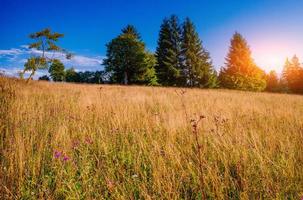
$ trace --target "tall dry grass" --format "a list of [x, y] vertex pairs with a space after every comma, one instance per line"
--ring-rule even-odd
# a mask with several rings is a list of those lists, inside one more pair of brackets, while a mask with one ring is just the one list
[[28, 84], [18, 80], [0, 78], [0, 125], [1, 135], [0, 164], [0, 199], [203, 199], [299, 199], [303, 194], [303, 97], [294, 95], [240, 92], [236, 91], [140, 87], [132, 86], [127, 87], [119, 86], [60, 84], [41, 82], [32, 82]]

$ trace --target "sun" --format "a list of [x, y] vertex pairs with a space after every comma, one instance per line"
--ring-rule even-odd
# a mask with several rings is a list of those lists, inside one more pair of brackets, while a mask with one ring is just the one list
[[259, 66], [267, 72], [274, 70], [277, 72], [281, 72], [287, 56], [285, 54], [273, 53], [263, 53], [255, 56], [255, 60], [258, 66]]
[[267, 66], [272, 69], [276, 69], [276, 68], [281, 66], [282, 64], [283, 66], [283, 60], [286, 59], [281, 56], [275, 55], [269, 55], [265, 57], [268, 57], [266, 58], [265, 58], [265, 62], [267, 62], [266, 65]]

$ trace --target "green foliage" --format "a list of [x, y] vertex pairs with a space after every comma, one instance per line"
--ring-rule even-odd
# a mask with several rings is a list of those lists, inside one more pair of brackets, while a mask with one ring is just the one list
[[223, 87], [229, 88], [230, 89], [234, 89], [250, 91], [263, 91], [266, 86], [266, 82], [265, 78], [261, 77], [255, 77], [239, 73], [236, 73], [231, 75], [225, 74], [225, 75], [220, 77], [221, 85], [223, 82]]
[[156, 65], [156, 59], [153, 53], [146, 52], [145, 60], [146, 70], [144, 74], [143, 73], [142, 82], [150, 86], [155, 86], [159, 85], [158, 82], [158, 78], [157, 78], [154, 66]]
[[122, 29], [122, 34], [129, 35], [131, 37], [133, 37], [139, 40], [141, 40], [141, 36], [140, 35], [136, 29], [133, 25], [127, 25], [126, 27]]
[[156, 52], [157, 63], [156, 68], [156, 73], [160, 84], [164, 85], [177, 86], [204, 87], [211, 88], [217, 86], [217, 79], [215, 70], [213, 68], [209, 53], [203, 48], [202, 43], [196, 31], [193, 23], [187, 18], [182, 28], [181, 27], [178, 18], [173, 14], [169, 19], [164, 19], [160, 29], [158, 45]]
[[71, 69], [67, 69], [65, 72], [65, 81], [68, 82], [78, 82], [78, 78], [79, 80], [77, 72], [73, 69], [75, 68], [69, 68]]
[[[148, 54], [145, 49], [145, 44], [142, 42], [138, 33], [134, 27], [129, 25], [122, 30], [122, 34], [115, 38], [109, 43], [107, 45], [107, 57], [104, 61], [105, 69], [110, 75], [111, 81], [115, 83], [133, 84], [142, 84], [150, 81], [152, 75], [153, 67], [154, 61], [149, 58]], [[143, 79], [145, 76], [147, 80]]]
[[26, 71], [30, 71], [31, 72], [29, 77], [28, 79], [29, 81], [38, 69], [47, 69], [48, 66], [47, 63], [46, 59], [42, 57], [29, 57], [24, 65], [24, 69], [23, 72], [18, 76], [23, 77], [23, 75]]
[[82, 72], [76, 72], [73, 67], [65, 71], [65, 80], [66, 82], [83, 83], [94, 83], [99, 84], [104, 83], [104, 82], [106, 79], [106, 73], [103, 71], [98, 71], [92, 72], [88, 71]]
[[105, 72], [103, 71], [94, 71], [96, 72], [84, 71], [86, 72], [81, 72], [77, 73], [78, 80], [75, 82], [86, 83], [94, 83], [98, 84], [103, 83], [105, 78], [104, 77]]
[[53, 32], [48, 28], [47, 28], [35, 33], [30, 34], [30, 38], [36, 41], [30, 44], [29, 43], [29, 48], [34, 49], [41, 51], [41, 55], [32, 56], [32, 57], [28, 59], [24, 66], [24, 69], [21, 76], [23, 79], [23, 75], [26, 71], [30, 71], [31, 73], [28, 79], [29, 81], [38, 69], [47, 69], [52, 62], [55, 60], [52, 58], [47, 57], [47, 53], [53, 52], [61, 52], [66, 53], [66, 58], [69, 59], [71, 58], [71, 54], [67, 53], [67, 51], [58, 46], [56, 43], [61, 38], [65, 35], [55, 32], [51, 33]]
[[295, 55], [290, 61], [287, 59], [283, 70], [282, 77], [283, 80], [287, 85], [290, 91], [296, 93], [303, 93], [303, 69], [297, 56]]
[[211, 59], [208, 52], [203, 48], [201, 40], [200, 40], [197, 32], [196, 32], [194, 24], [187, 17], [183, 26], [182, 43], [182, 55], [184, 56], [183, 73], [185, 76], [185, 81], [187, 86], [194, 87], [212, 88], [217, 86], [217, 80], [216, 73], [212, 65]]
[[231, 41], [231, 45], [226, 60], [226, 66], [221, 69], [219, 77], [220, 82], [222, 87], [233, 89], [245, 90], [254, 91], [263, 91], [266, 86], [266, 81], [265, 72], [263, 71], [256, 65], [251, 57], [251, 52], [247, 43], [245, 39], [239, 33], [235, 33]]
[[168, 85], [172, 86], [185, 84], [183, 79], [182, 81], [182, 76], [181, 71], [182, 67], [181, 46], [181, 29], [178, 17], [173, 15], [168, 19], [164, 19], [160, 29], [159, 37], [158, 42], [158, 46], [156, 50], [156, 55], [157, 61], [156, 70], [157, 76], [161, 85]]
[[49, 72], [51, 77], [53, 81], [64, 81], [65, 79], [65, 69], [64, 65], [60, 60], [56, 59], [54, 59], [49, 69]]
[[[30, 48], [34, 48], [38, 50], [42, 50], [43, 55], [46, 51], [57, 51], [61, 50], [61, 47], [57, 46], [55, 42], [57, 42], [60, 37], [61, 39], [64, 35], [60, 33], [54, 32], [53, 34], [49, 28], [46, 28], [41, 31], [31, 34], [30, 33], [30, 38], [36, 40], [36, 42], [30, 44], [29, 47]], [[45, 55], [41, 56], [43, 57]]]
[[105, 72], [103, 71], [98, 71], [94, 72], [94, 78], [92, 79], [93, 81], [93, 83], [98, 83], [99, 84], [104, 82], [104, 76]]

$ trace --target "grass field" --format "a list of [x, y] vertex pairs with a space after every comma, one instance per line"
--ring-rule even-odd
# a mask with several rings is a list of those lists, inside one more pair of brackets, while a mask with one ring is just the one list
[[256, 93], [225, 90], [212, 90], [125, 86], [63, 84], [32, 81], [28, 84], [17, 80], [0, 78], [0, 128], [1, 132], [0, 143], [0, 199], [300, 199], [303, 195], [303, 96], [280, 94]]

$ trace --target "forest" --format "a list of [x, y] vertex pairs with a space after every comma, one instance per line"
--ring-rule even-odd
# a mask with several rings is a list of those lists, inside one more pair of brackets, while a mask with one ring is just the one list
[[65, 35], [64, 34], [53, 32], [48, 28], [30, 35], [34, 42], [30, 44], [30, 48], [34, 48], [40, 50], [40, 54], [30, 57], [25, 64], [24, 71], [19, 74], [22, 78], [25, 72], [30, 72], [29, 80], [34, 75], [36, 70], [41, 69], [47, 69], [50, 74], [39, 77], [39, 80], [63, 81], [67, 82], [82, 83], [139, 85], [199, 88], [221, 88], [234, 89], [248, 91], [262, 91], [292, 93], [303, 93], [303, 67], [296, 55], [291, 58], [285, 58], [285, 62], [283, 70], [279, 75], [276, 71], [271, 71], [267, 73], [255, 63], [248, 43], [244, 37], [236, 31], [230, 40], [229, 51], [225, 59], [225, 65], [217, 71], [213, 65], [210, 53], [205, 48], [196, 30], [194, 23], [188, 18], [181, 22], [176, 14], [164, 19], [161, 25], [159, 33], [156, 52], [152, 52], [148, 51], [145, 44], [138, 31], [133, 25], [128, 25], [121, 30], [121, 34], [110, 41], [106, 44], [107, 52], [106, 57], [100, 67], [100, 71], [77, 71], [73, 68], [65, 69], [64, 64], [58, 59], [54, 58], [50, 58], [46, 55], [57, 52], [65, 54], [68, 59], [72, 58], [73, 54], [58, 46], [56, 42]]

